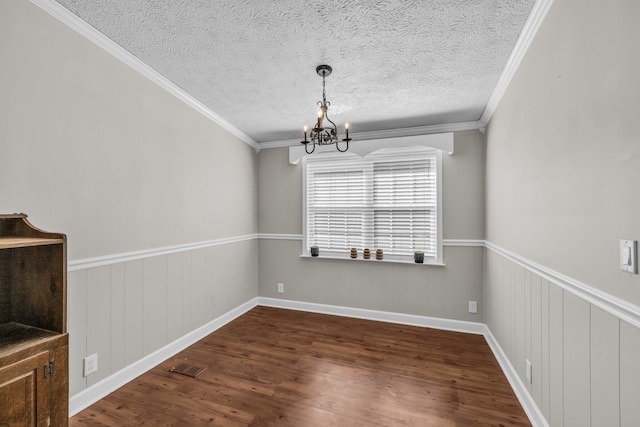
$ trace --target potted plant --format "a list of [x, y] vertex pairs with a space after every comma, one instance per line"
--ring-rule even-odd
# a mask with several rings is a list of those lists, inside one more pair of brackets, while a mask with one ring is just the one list
[[316, 245], [312, 245], [310, 248], [311, 256], [314, 257], [318, 257], [319, 255], [319, 247]]
[[424, 252], [420, 250], [418, 250], [414, 252], [414, 259], [415, 263], [424, 263]]

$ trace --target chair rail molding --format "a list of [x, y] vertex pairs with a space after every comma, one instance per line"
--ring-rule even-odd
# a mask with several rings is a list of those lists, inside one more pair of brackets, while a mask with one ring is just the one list
[[[640, 307], [636, 306], [532, 261], [488, 241], [477, 239], [443, 239], [443, 247], [483, 247], [496, 253], [514, 262], [532, 272], [548, 280], [552, 283], [576, 295], [640, 329]], [[68, 272], [114, 264], [203, 248], [229, 244], [257, 239], [266, 240], [302, 241], [304, 237], [300, 234], [260, 233], [234, 236], [192, 243], [149, 249], [68, 261]]]
[[504, 257], [547, 280], [565, 290], [572, 293], [577, 296], [640, 329], [640, 307], [634, 305], [592, 287], [560, 273], [536, 263], [499, 246], [489, 242], [485, 242], [485, 247], [490, 250]]
[[189, 251], [204, 248], [229, 244], [257, 239], [258, 234], [248, 234], [192, 243], [129, 252], [82, 259], [72, 260], [68, 262], [68, 272], [121, 263], [175, 253]]

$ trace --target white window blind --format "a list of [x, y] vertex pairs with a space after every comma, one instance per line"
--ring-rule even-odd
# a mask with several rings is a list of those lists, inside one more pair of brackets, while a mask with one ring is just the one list
[[307, 248], [311, 245], [319, 245], [321, 254], [348, 257], [350, 248], [355, 247], [361, 252], [363, 248], [382, 249], [386, 259], [411, 259], [415, 250], [423, 250], [426, 258], [437, 259], [439, 254], [438, 227], [438, 157], [435, 150], [417, 150], [410, 153], [377, 154], [362, 158], [308, 158], [306, 162], [305, 244]]

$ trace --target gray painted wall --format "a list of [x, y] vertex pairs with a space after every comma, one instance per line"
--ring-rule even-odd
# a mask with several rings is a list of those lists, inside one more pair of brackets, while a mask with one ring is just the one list
[[634, 53], [639, 45], [639, 33], [636, 25], [640, 16], [640, 3], [635, 1], [583, 2], [562, 0], [554, 2], [490, 123], [487, 132], [487, 240], [605, 292], [640, 306], [640, 276], [627, 274], [619, 270], [619, 238], [640, 240], [640, 146], [637, 126], [640, 92], [640, 58]]
[[0, 212], [24, 211], [36, 225], [44, 229], [65, 232], [69, 241], [68, 255], [71, 260], [254, 233], [257, 229], [256, 156], [254, 150], [145, 77], [29, 2], [1, 1], [0, 6], [0, 50], [2, 54], [0, 120], [0, 139], [3, 149], [0, 159]]
[[[302, 251], [301, 242], [293, 240], [261, 239], [259, 245], [259, 291], [261, 296], [401, 313], [483, 322], [483, 306], [479, 304], [479, 314], [468, 314], [468, 300], [482, 301], [483, 248], [477, 247], [444, 247], [444, 267], [385, 263], [378, 265], [356, 261], [299, 258]], [[451, 156], [443, 155], [443, 233], [445, 239], [484, 239], [484, 136], [475, 130], [455, 133], [455, 153]], [[302, 234], [302, 166], [288, 164], [288, 148], [261, 150], [258, 157], [258, 210], [259, 232], [266, 234]], [[285, 283], [285, 294], [277, 294], [277, 283]]]
[[[143, 76], [27, 1], [0, 0], [0, 91], [2, 99], [0, 103], [0, 213], [25, 212], [36, 227], [67, 234], [69, 261], [257, 233], [256, 155], [254, 150]], [[69, 274], [68, 327], [70, 334], [70, 386], [71, 396], [257, 295], [257, 240], [252, 240], [75, 271]], [[86, 378], [82, 378], [82, 358], [97, 351], [99, 371]]]
[[[640, 305], [640, 276], [619, 271], [619, 238], [640, 240], [640, 147], [637, 128], [640, 58], [636, 53], [640, 40], [640, 3], [633, 1], [586, 2], [555, 0], [487, 129], [487, 240], [526, 259], [635, 305]], [[639, 329], [491, 249], [486, 256], [485, 298], [485, 320], [551, 426], [636, 426], [640, 419], [640, 372], [636, 365], [640, 343]], [[525, 358], [532, 362], [533, 381], [529, 384], [525, 379]]]
[[[37, 227], [69, 234], [69, 260], [73, 260], [254, 233], [301, 234], [301, 168], [287, 164], [287, 149], [265, 149], [256, 156], [252, 149], [30, 3], [0, 0], [0, 91], [3, 95], [0, 105], [0, 212], [26, 212]], [[78, 270], [69, 275], [70, 386], [72, 395], [257, 295], [463, 320], [486, 321], [524, 382], [524, 358], [533, 362], [532, 397], [552, 425], [633, 425], [639, 419], [640, 377], [635, 361], [640, 348], [640, 330], [495, 252], [475, 247], [445, 247], [445, 267], [301, 259], [300, 241], [260, 239]], [[444, 239], [485, 239], [503, 248], [633, 304], [640, 305], [640, 278], [618, 270], [618, 238], [638, 239], [640, 202], [632, 197], [640, 191], [640, 147], [633, 124], [638, 112], [640, 61], [633, 53], [640, 42], [635, 24], [640, 21], [640, 2], [618, 0], [605, 3], [556, 0], [488, 127], [485, 165], [485, 138], [478, 132], [457, 132], [455, 155], [443, 155]], [[100, 359], [98, 374], [82, 379], [81, 358], [98, 351]], [[480, 301], [478, 315], [467, 314], [467, 299]], [[276, 294], [277, 282], [285, 283], [285, 295]]]

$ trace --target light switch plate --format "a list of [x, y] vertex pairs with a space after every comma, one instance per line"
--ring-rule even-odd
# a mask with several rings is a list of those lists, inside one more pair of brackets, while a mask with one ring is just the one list
[[531, 362], [527, 359], [525, 361], [525, 372], [526, 380], [529, 382], [527, 383], [532, 383], [532, 366]]
[[628, 240], [620, 239], [620, 269], [634, 274], [638, 274], [637, 261], [637, 241], [632, 240]]

